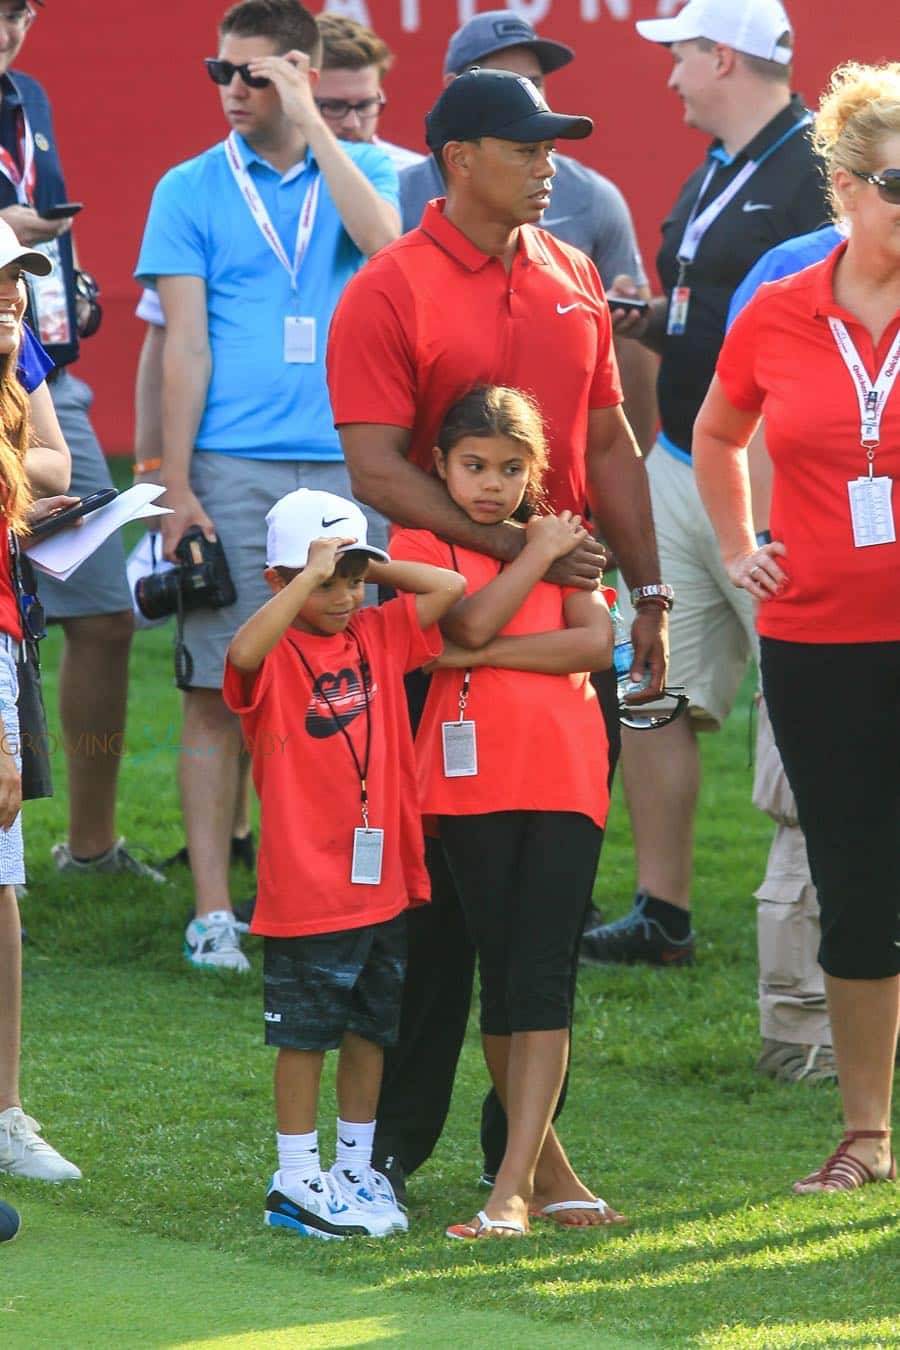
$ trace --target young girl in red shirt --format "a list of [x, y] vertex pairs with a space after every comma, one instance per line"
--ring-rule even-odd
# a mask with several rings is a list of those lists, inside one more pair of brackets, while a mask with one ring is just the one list
[[551, 1124], [567, 1065], [577, 947], [591, 894], [608, 806], [607, 751], [602, 717], [588, 673], [611, 665], [613, 637], [603, 591], [564, 590], [543, 580], [549, 568], [586, 536], [579, 516], [541, 514], [541, 481], [547, 466], [547, 447], [540, 412], [526, 396], [514, 389], [475, 388], [449, 410], [434, 451], [437, 470], [454, 502], [474, 521], [488, 525], [510, 520], [521, 521], [528, 537], [518, 557], [509, 566], [466, 548], [451, 546], [427, 531], [397, 530], [392, 538], [392, 556], [450, 567], [466, 576], [467, 594], [444, 617], [445, 652], [436, 664], [416, 740], [420, 803], [424, 816], [434, 818], [479, 957], [484, 1058], [508, 1118], [508, 1147], [489, 1200], [473, 1222], [450, 1227], [448, 1237], [520, 1237], [538, 1213], [572, 1227], [623, 1221], [577, 1178]]

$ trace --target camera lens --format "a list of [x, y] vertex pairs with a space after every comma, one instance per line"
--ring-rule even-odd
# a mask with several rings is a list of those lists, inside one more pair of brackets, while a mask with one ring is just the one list
[[145, 618], [153, 620], [165, 617], [175, 612], [178, 606], [179, 576], [179, 568], [170, 571], [150, 574], [138, 579], [135, 588], [135, 597], [138, 608]]

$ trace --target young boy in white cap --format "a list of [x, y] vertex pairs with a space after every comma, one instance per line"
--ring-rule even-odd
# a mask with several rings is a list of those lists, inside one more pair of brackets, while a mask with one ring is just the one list
[[[267, 515], [266, 579], [275, 595], [236, 634], [228, 650], [223, 693], [228, 706], [240, 715], [262, 809], [257, 902], [251, 931], [265, 936], [264, 977], [266, 1043], [277, 1047], [275, 1091], [279, 1167], [267, 1193], [265, 1223], [304, 1235], [335, 1239], [355, 1235], [384, 1236], [409, 1226], [388, 1181], [370, 1167], [384, 1046], [396, 1041], [405, 964], [404, 910], [430, 897], [415, 784], [414, 754], [403, 686], [403, 674], [436, 658], [443, 649], [437, 623], [465, 592], [463, 577], [438, 567], [394, 562], [366, 541], [366, 519], [355, 503], [330, 493], [300, 489], [279, 500]], [[337, 1161], [328, 1173], [320, 1166], [316, 1122], [319, 1081], [325, 1051], [339, 1047]], [[366, 580], [406, 592], [383, 606], [361, 609]]]

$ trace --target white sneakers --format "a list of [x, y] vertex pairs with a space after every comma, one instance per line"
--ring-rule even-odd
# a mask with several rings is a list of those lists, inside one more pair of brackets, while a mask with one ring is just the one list
[[283, 1228], [296, 1234], [330, 1240], [340, 1240], [354, 1236], [386, 1237], [394, 1230], [388, 1215], [377, 1211], [373, 1203], [349, 1204], [335, 1178], [329, 1173], [321, 1173], [310, 1181], [301, 1183], [289, 1191], [284, 1186], [280, 1170], [273, 1175], [267, 1195], [264, 1221], [269, 1226]]
[[386, 1177], [370, 1166], [359, 1170], [335, 1163], [328, 1174], [334, 1181], [347, 1205], [388, 1221], [392, 1232], [408, 1232], [408, 1217], [397, 1201], [392, 1186]]
[[213, 911], [201, 918], [192, 919], [185, 931], [184, 956], [195, 967], [226, 969], [241, 973], [250, 971], [250, 964], [240, 947], [238, 924], [232, 911]]
[[19, 1107], [11, 1107], [0, 1113], [0, 1171], [11, 1175], [52, 1182], [58, 1182], [81, 1179], [82, 1174], [79, 1168], [64, 1158], [40, 1136], [41, 1126]]

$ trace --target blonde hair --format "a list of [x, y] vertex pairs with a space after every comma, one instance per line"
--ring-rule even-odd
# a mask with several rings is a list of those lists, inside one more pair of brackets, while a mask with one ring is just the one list
[[17, 378], [17, 351], [0, 358], [0, 508], [10, 530], [23, 535], [28, 533], [27, 517], [32, 498], [26, 475], [24, 460], [26, 451], [31, 441], [28, 398]]
[[834, 173], [836, 169], [868, 173], [876, 169], [879, 143], [887, 137], [900, 134], [900, 63], [894, 61], [873, 67], [850, 61], [833, 70], [829, 84], [821, 99], [813, 136], [814, 147], [825, 161], [829, 173], [831, 203], [836, 219], [843, 213], [834, 189]]
[[528, 484], [519, 510], [526, 519], [540, 508], [544, 499], [543, 479], [549, 465], [549, 450], [541, 411], [535, 400], [521, 390], [499, 386], [476, 386], [449, 408], [437, 438], [437, 445], [445, 458], [460, 441], [468, 437], [505, 437], [521, 447], [529, 462]]

